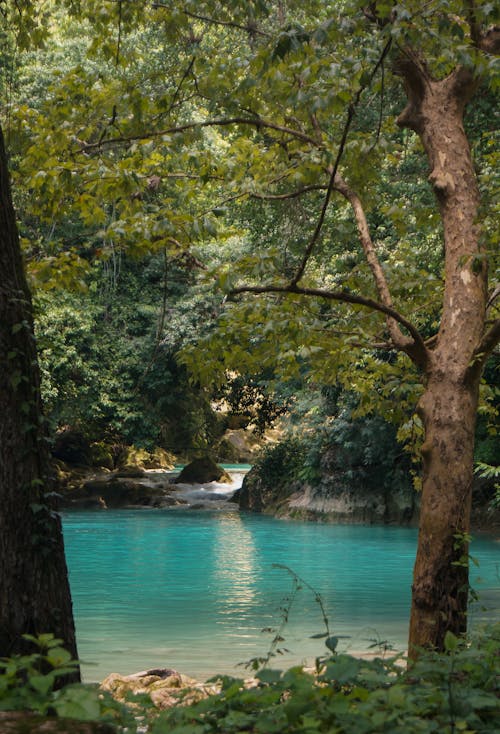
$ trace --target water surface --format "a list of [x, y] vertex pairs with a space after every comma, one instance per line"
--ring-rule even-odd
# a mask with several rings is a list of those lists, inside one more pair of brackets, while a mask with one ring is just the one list
[[[236, 664], [267, 652], [272, 634], [261, 630], [278, 626], [293, 584], [289, 572], [272, 564], [285, 564], [321, 594], [333, 634], [350, 636], [339, 643], [342, 650], [358, 651], [369, 648], [373, 640], [387, 640], [397, 649], [405, 649], [409, 609], [411, 576], [416, 544], [416, 531], [412, 528], [336, 525], [284, 521], [258, 515], [226, 511], [166, 510], [69, 511], [62, 516], [83, 676], [87, 681], [100, 680], [112, 670], [126, 674], [152, 667], [170, 667], [201, 679], [221, 671], [244, 676], [247, 672]], [[277, 658], [274, 668], [309, 660], [323, 653], [323, 642], [310, 636], [324, 631], [320, 609], [311, 592], [305, 587], [296, 595], [282, 645], [291, 653]], [[481, 565], [472, 571], [472, 581], [482, 601], [470, 611], [476, 623], [500, 607], [499, 546], [492, 538], [482, 537], [474, 541], [472, 552]]]

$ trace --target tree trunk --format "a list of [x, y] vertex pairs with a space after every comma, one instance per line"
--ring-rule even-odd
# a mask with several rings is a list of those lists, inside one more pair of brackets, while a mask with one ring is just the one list
[[486, 259], [481, 251], [478, 220], [479, 193], [469, 147], [463, 126], [463, 111], [475, 89], [474, 79], [468, 71], [458, 68], [444, 80], [436, 81], [430, 77], [424, 63], [410, 51], [399, 63], [399, 72], [404, 80], [409, 104], [398, 119], [400, 125], [415, 130], [422, 140], [431, 168], [429, 179], [436, 195], [443, 225], [445, 257], [445, 280], [442, 317], [436, 342], [428, 354], [425, 392], [419, 404], [419, 411], [425, 430], [425, 441], [422, 448], [423, 482], [418, 547], [413, 580], [409, 645], [411, 651], [421, 646], [443, 649], [446, 630], [459, 635], [466, 630], [468, 590], [468, 543], [473, 473], [474, 434], [482, 360], [475, 356], [484, 335], [487, 282]]
[[11, 198], [7, 161], [2, 131], [0, 127], [0, 657], [27, 651], [29, 645], [21, 636], [27, 633], [34, 635], [50, 632], [62, 640], [76, 659], [75, 634], [60, 518], [50, 506], [49, 457], [40, 400], [39, 373], [34, 340], [31, 299], [24, 272], [15, 216]]
[[426, 391], [418, 407], [425, 429], [425, 442], [422, 448], [423, 478], [418, 547], [414, 571], [410, 628], [410, 648], [421, 647], [443, 649], [445, 635], [448, 630], [457, 635], [463, 634], [467, 627], [468, 579], [468, 540], [472, 492], [474, 432], [478, 397], [478, 379], [468, 385], [455, 381], [446, 373], [439, 369], [429, 377]]

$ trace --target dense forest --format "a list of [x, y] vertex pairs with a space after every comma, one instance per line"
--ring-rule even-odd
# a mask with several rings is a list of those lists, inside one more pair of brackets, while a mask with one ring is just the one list
[[[2, 558], [0, 565], [0, 656], [32, 650], [22, 633], [54, 632], [77, 657], [60, 525], [52, 503], [61, 459], [115, 470], [122, 456], [163, 454], [178, 462], [207, 454], [219, 462], [251, 461], [255, 466], [240, 495], [241, 508], [279, 512], [290, 494], [307, 492], [318, 505], [332, 492], [359, 486], [370, 496], [382, 490], [386, 508], [377, 521], [415, 522], [420, 504], [419, 541], [413, 586], [410, 647], [442, 650], [467, 631], [468, 547], [474, 485], [485, 513], [498, 509], [499, 404], [498, 229], [498, 11], [492, 3], [444, 1], [424, 3], [284, 1], [184, 2], [46, 0], [42, 3], [0, 1], [0, 198], [0, 475]], [[410, 514], [387, 509], [401, 491], [418, 500]], [[59, 683], [78, 678], [76, 667], [62, 673]]]

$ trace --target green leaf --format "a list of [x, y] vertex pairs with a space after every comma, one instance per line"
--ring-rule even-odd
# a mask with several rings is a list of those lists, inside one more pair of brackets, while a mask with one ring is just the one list
[[277, 670], [268, 669], [264, 669], [259, 672], [256, 676], [258, 680], [264, 683], [271, 684], [278, 683], [281, 679], [282, 675], [281, 671]]
[[71, 654], [65, 649], [61, 647], [55, 647], [50, 649], [46, 656], [47, 661], [54, 667], [62, 666], [68, 663], [71, 659]]
[[445, 635], [444, 642], [444, 647], [446, 651], [450, 652], [454, 652], [458, 649], [459, 645], [459, 640], [452, 632], [448, 630]]

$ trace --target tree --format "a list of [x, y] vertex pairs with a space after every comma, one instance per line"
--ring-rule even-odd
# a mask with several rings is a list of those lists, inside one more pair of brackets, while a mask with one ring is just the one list
[[25, 651], [31, 647], [23, 635], [37, 635], [50, 632], [64, 641], [69, 652], [76, 658], [75, 634], [60, 518], [52, 509], [50, 497], [49, 456], [40, 401], [39, 376], [34, 338], [31, 299], [24, 271], [14, 209], [12, 204], [7, 160], [2, 131], [0, 127], [0, 500], [1, 504], [0, 519], [0, 656], [7, 656]]
[[[115, 24], [115, 45], [102, 47], [118, 70], [96, 90], [82, 82], [83, 69], [66, 77], [51, 99], [50, 131], [45, 127], [27, 155], [30, 166], [38, 172], [45, 154], [57, 161], [52, 171], [30, 178], [35, 191], [45, 187], [53, 213], [63, 198], [78, 203], [85, 191], [85, 208], [99, 214], [107, 236], [128, 240], [138, 234], [177, 248], [206, 237], [223, 207], [237, 207], [246, 197], [261, 202], [305, 201], [312, 234], [287, 250], [278, 243], [246, 256], [239, 271], [231, 261], [222, 279], [234, 300], [246, 294], [261, 295], [263, 305], [245, 304], [231, 310], [235, 325], [253, 332], [252, 346], [257, 349], [259, 320], [277, 311], [279, 316], [263, 326], [261, 344], [274, 344], [264, 357], [264, 367], [276, 357], [276, 331], [287, 332], [283, 363], [297, 361], [292, 345], [300, 345], [300, 359], [321, 365], [323, 376], [357, 360], [358, 372], [397, 369], [422, 383], [417, 411], [426, 436], [422, 446], [422, 508], [412, 599], [410, 646], [443, 647], [446, 632], [462, 633], [466, 627], [468, 587], [468, 548], [474, 433], [482, 369], [500, 338], [500, 321], [494, 319], [498, 289], [488, 293], [487, 272], [493, 244], [482, 207], [488, 200], [480, 191], [463, 120], [467, 105], [494, 77], [499, 41], [494, 5], [450, 0], [427, 3], [308, 2], [194, 2], [105, 3], [97, 25]], [[396, 199], [391, 207], [377, 200], [392, 174], [403, 180], [406, 151], [419, 158], [418, 139], [424, 147], [438, 218], [420, 196], [421, 211], [411, 211], [411, 189], [406, 190], [405, 211]], [[140, 41], [124, 55], [127, 32], [155, 19], [155, 43], [177, 49], [169, 72], [150, 61]], [[346, 242], [351, 244], [356, 227], [359, 247], [349, 273], [336, 268]], [[149, 180], [167, 184], [153, 207], [146, 207], [146, 197], [134, 195], [133, 187], [150, 188]], [[373, 238], [380, 216], [395, 233], [406, 226], [407, 237]], [[314, 344], [307, 330], [306, 300], [316, 325], [328, 323]], [[77, 91], [85, 101], [68, 111], [64, 92]], [[202, 183], [218, 201], [207, 210], [207, 195], [199, 199], [194, 191]], [[404, 135], [395, 131], [392, 122], [404, 91], [407, 104], [396, 120]], [[247, 359], [241, 347], [223, 356], [227, 363]], [[170, 206], [172, 189], [187, 213]], [[101, 202], [107, 195], [114, 215], [110, 217]], [[64, 174], [67, 187], [57, 192], [57, 179]], [[377, 115], [367, 95], [380, 101]], [[373, 353], [388, 355], [385, 361], [373, 359]], [[353, 226], [346, 226], [348, 208]], [[440, 239], [442, 256], [435, 249]]]

